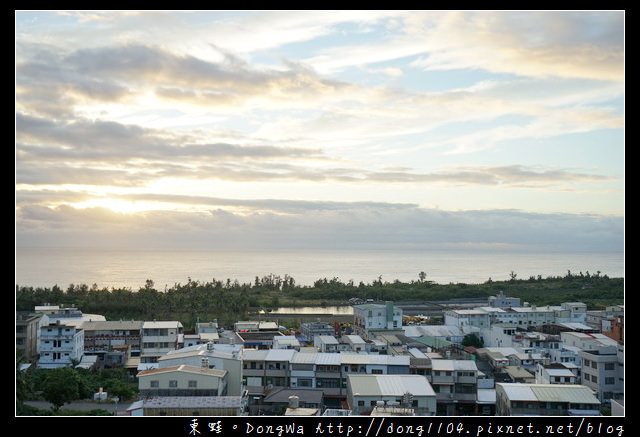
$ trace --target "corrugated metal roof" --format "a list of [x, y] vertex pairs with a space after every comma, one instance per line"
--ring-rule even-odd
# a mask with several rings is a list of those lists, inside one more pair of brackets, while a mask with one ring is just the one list
[[433, 359], [431, 363], [433, 371], [476, 371], [478, 370], [476, 361], [472, 360], [457, 360], [437, 359]]
[[163, 396], [159, 397], [153, 397], [145, 398], [143, 404], [143, 408], [193, 408], [197, 407], [222, 408], [238, 408], [242, 406], [242, 398], [239, 396]]
[[290, 349], [269, 349], [265, 358], [266, 361], [290, 361], [297, 351]]
[[414, 395], [421, 396], [435, 396], [435, 392], [429, 383], [426, 377], [421, 375], [348, 375], [351, 392], [363, 396], [401, 396], [408, 392]]
[[291, 362], [293, 364], [315, 364], [318, 353], [312, 352], [306, 352], [302, 353], [298, 353], [293, 355]]
[[577, 385], [564, 385], [551, 384], [547, 385], [535, 385], [530, 388], [540, 401], [555, 402], [561, 401], [574, 403], [591, 404], [599, 404], [598, 399], [593, 394], [590, 389], [585, 386]]
[[511, 401], [517, 400], [522, 401], [563, 402], [589, 404], [598, 404], [600, 403], [588, 387], [580, 385], [537, 384], [503, 383], [505, 384], [496, 384], [501, 386]]
[[497, 386], [501, 386], [507, 396], [511, 401], [537, 401], [537, 397], [531, 389], [529, 385], [517, 384], [510, 384], [507, 383], [503, 384], [496, 384]]
[[335, 353], [318, 353], [316, 356], [316, 365], [332, 365], [339, 366], [341, 363], [341, 354]]

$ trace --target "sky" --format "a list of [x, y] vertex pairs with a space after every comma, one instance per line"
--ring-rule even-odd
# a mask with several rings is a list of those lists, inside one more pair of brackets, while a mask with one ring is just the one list
[[463, 249], [624, 251], [624, 11], [467, 11], [463, 10], [243, 11], [15, 11], [15, 233], [16, 247], [253, 248]]

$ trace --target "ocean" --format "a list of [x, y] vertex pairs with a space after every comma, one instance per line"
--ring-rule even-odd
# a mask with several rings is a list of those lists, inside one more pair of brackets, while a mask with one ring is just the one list
[[136, 290], [144, 286], [147, 279], [153, 280], [156, 289], [161, 290], [192, 280], [201, 282], [237, 280], [241, 283], [253, 283], [256, 277], [272, 275], [293, 277], [297, 285], [313, 285], [315, 280], [337, 278], [345, 283], [351, 280], [357, 285], [361, 281], [368, 284], [381, 277], [383, 282], [419, 280], [419, 272], [426, 272], [426, 279], [440, 284], [457, 283], [482, 283], [488, 280], [508, 280], [513, 271], [518, 279], [527, 279], [531, 276], [564, 276], [569, 270], [576, 274], [589, 272], [614, 277], [624, 277], [624, 253], [530, 253], [488, 250], [447, 250], [429, 251], [409, 250], [405, 251], [373, 250], [334, 251], [328, 250], [253, 250], [247, 251], [128, 249], [44, 248], [16, 248], [15, 267], [16, 284], [20, 286], [45, 287], [49, 288], [55, 285], [65, 289], [71, 284], [96, 285], [100, 288], [128, 288]]

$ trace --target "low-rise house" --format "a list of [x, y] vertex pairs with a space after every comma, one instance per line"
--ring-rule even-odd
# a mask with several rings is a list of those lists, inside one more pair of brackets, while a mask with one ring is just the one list
[[274, 336], [273, 340], [273, 344], [272, 349], [292, 349], [299, 350], [301, 346], [300, 341], [293, 335], [283, 335], [281, 336]]
[[418, 375], [348, 375], [347, 382], [347, 403], [354, 415], [368, 415], [378, 406], [392, 406], [413, 409], [415, 415], [424, 416], [432, 416], [436, 414], [436, 394], [425, 376]]
[[213, 369], [223, 370], [227, 371], [227, 395], [232, 396], [240, 396], [244, 391], [242, 380], [243, 376], [242, 371], [242, 347], [239, 345], [215, 344], [211, 342], [204, 345], [198, 345], [179, 349], [171, 351], [158, 359], [159, 368], [173, 367], [184, 364], [195, 367], [200, 366], [204, 366]]
[[536, 370], [536, 378], [535, 383], [540, 384], [578, 384], [578, 376], [576, 366], [570, 367], [561, 363], [552, 363], [547, 365], [538, 364]]
[[367, 352], [366, 342], [358, 335], [344, 335], [340, 340], [348, 346], [348, 350], [355, 352]]
[[496, 415], [502, 416], [599, 416], [600, 402], [587, 387], [580, 385], [534, 384], [496, 383]]
[[213, 369], [204, 366], [196, 366], [181, 365], [169, 367], [152, 369], [142, 371], [137, 375], [139, 383], [139, 394], [141, 397], [158, 396], [177, 396], [181, 397], [196, 396], [225, 396], [227, 393], [227, 371], [223, 370]]
[[321, 352], [331, 353], [334, 352], [338, 352], [338, 348], [339, 344], [338, 340], [332, 335], [316, 335], [314, 338], [314, 346]]
[[525, 368], [521, 366], [507, 366], [504, 370], [504, 372], [507, 376], [511, 382], [518, 383], [527, 383], [531, 384], [536, 382], [534, 374]]

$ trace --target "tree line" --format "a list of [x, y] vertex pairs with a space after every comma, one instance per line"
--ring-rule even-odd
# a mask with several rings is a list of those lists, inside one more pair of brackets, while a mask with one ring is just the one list
[[624, 278], [610, 278], [606, 275], [567, 271], [566, 276], [532, 276], [527, 279], [518, 279], [516, 272], [511, 272], [510, 279], [503, 281], [488, 280], [478, 284], [454, 283], [440, 284], [427, 280], [424, 272], [418, 273], [415, 281], [386, 281], [380, 276], [369, 283], [342, 280], [336, 277], [318, 279], [310, 286], [298, 286], [292, 276], [272, 274], [256, 278], [252, 283], [241, 283], [236, 280], [195, 281], [189, 278], [185, 284], [178, 283], [161, 291], [156, 288], [153, 281], [149, 279], [137, 290], [126, 288], [99, 288], [95, 285], [71, 284], [64, 290], [57, 285], [47, 288], [16, 285], [16, 311], [32, 311], [34, 307], [46, 303], [76, 306], [84, 312], [102, 314], [109, 320], [127, 319], [146, 320], [181, 320], [186, 329], [198, 320], [204, 321], [216, 319], [223, 323], [230, 323], [244, 317], [249, 311], [259, 309], [273, 309], [280, 306], [346, 305], [351, 298], [372, 299], [376, 301], [431, 301], [461, 298], [487, 298], [500, 292], [537, 305], [558, 305], [569, 300], [586, 302], [590, 309], [601, 309], [608, 305], [624, 303]]

